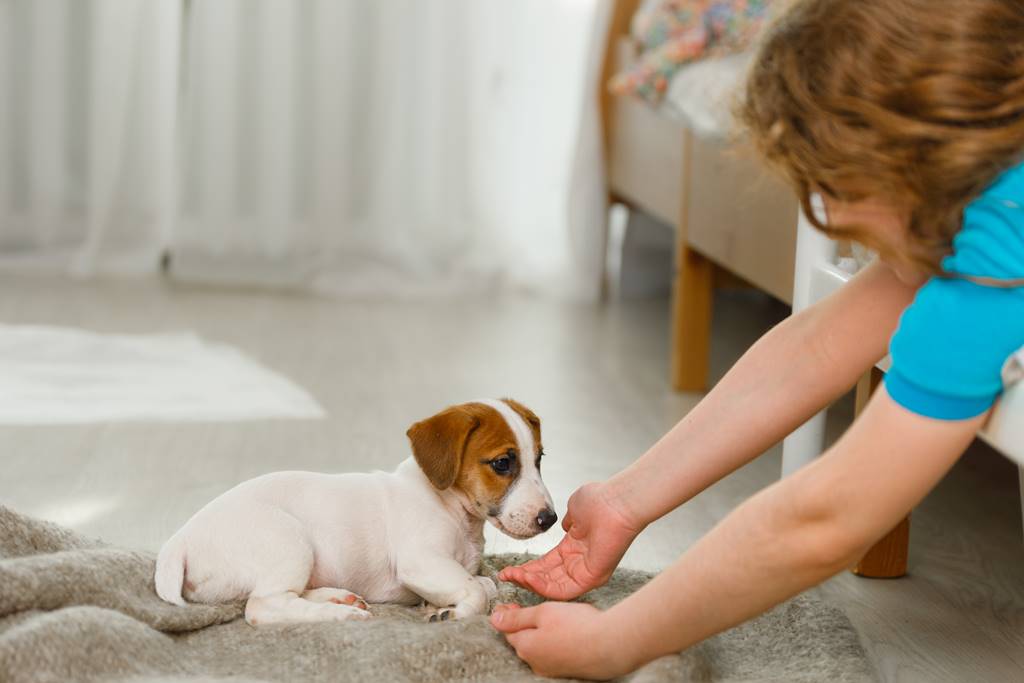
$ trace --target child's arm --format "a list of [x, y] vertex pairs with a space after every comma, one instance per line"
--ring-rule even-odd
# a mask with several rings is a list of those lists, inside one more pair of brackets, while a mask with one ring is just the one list
[[757, 456], [850, 387], [863, 372], [883, 356], [900, 314], [912, 299], [916, 288], [900, 281], [885, 264], [875, 262], [829, 298], [778, 325], [754, 345], [704, 399], [642, 457], [604, 484], [588, 485], [573, 495], [562, 525], [568, 532], [556, 548], [540, 559], [501, 571], [500, 579], [515, 582], [550, 598], [570, 599], [605, 582], [633, 538], [642, 528]]
[[680, 560], [633, 595], [604, 613], [585, 606], [547, 603], [536, 608], [502, 611], [497, 627], [506, 632], [517, 653], [537, 671], [547, 675], [583, 675], [600, 679], [627, 672], [659, 656], [676, 652], [755, 615], [853, 564], [873, 542], [886, 533], [938, 482], [965, 449], [983, 423], [984, 415], [961, 421], [943, 421], [919, 416], [898, 406], [881, 386], [864, 413], [825, 456], [746, 501], [683, 555]]
[[900, 281], [885, 263], [875, 262], [833, 295], [786, 321], [764, 335], [691, 412], [640, 458], [606, 483], [610, 493], [635, 518], [646, 524], [657, 519], [768, 449], [828, 404], [850, 389], [864, 372], [884, 356], [902, 311], [912, 302], [916, 288]]

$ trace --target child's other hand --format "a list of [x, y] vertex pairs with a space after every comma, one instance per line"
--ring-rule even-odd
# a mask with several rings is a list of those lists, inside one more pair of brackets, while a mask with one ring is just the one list
[[570, 498], [562, 526], [567, 533], [558, 545], [542, 557], [515, 567], [507, 567], [498, 574], [501, 580], [515, 583], [548, 598], [559, 600], [569, 600], [605, 583], [610, 577], [626, 550], [642, 528], [627, 518], [623, 512], [612, 503], [602, 484], [590, 483], [577, 490]]
[[632, 667], [615, 642], [616, 635], [606, 622], [604, 613], [589, 604], [548, 602], [535, 607], [521, 608], [517, 605], [497, 605], [491, 616], [491, 623], [497, 630], [504, 633], [508, 642], [537, 675], [552, 677], [580, 678], [603, 680], [627, 673]]

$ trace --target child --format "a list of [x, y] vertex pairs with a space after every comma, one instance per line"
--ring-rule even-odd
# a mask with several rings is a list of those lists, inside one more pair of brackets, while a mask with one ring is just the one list
[[555, 600], [568, 600], [606, 581], [632, 540], [650, 523], [755, 457], [848, 389], [889, 350], [893, 367], [861, 417], [823, 457], [744, 502], [670, 567], [636, 593], [604, 612], [583, 604], [549, 602], [533, 608], [498, 607], [491, 621], [535, 672], [553, 676], [612, 678], [729, 628], [849, 567], [928, 493], [972, 441], [1002, 389], [1000, 374], [1005, 361], [1024, 344], [1024, 30], [1023, 0], [799, 0], [768, 32], [750, 79], [742, 116], [760, 150], [788, 176], [809, 213], [811, 193], [823, 195], [828, 219], [818, 228], [866, 243], [882, 255], [836, 294], [774, 328], [748, 351], [707, 397], [641, 458], [606, 482], [584, 485], [569, 500], [564, 540], [544, 557], [503, 571], [501, 576]]

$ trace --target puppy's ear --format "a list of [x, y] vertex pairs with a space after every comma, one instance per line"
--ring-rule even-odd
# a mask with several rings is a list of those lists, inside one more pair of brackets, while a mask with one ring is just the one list
[[440, 490], [446, 489], [453, 485], [458, 475], [462, 459], [470, 434], [479, 424], [479, 420], [473, 416], [462, 406], [453, 406], [428, 419], [418, 422], [411, 426], [407, 432], [415, 459], [434, 487]]
[[539, 431], [541, 422], [538, 416], [531, 410], [521, 403], [510, 398], [507, 397], [502, 399], [502, 400], [522, 417], [526, 422]]

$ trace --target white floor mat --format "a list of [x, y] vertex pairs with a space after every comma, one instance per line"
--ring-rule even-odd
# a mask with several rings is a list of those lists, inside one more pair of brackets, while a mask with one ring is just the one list
[[80, 423], [137, 420], [197, 421], [225, 421], [276, 418], [317, 418], [325, 415], [317, 402], [304, 390], [230, 346], [208, 342], [190, 332], [137, 335], [102, 334], [75, 328], [38, 326], [0, 325], [0, 424]]

